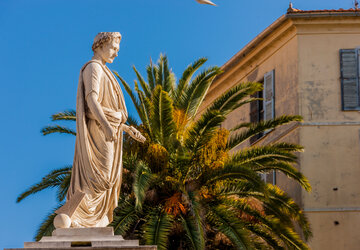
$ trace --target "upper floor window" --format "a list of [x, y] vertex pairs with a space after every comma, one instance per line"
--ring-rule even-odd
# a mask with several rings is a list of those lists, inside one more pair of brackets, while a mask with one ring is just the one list
[[[275, 111], [274, 107], [275, 101], [274, 97], [275, 95], [275, 71], [273, 70], [264, 74], [264, 79], [258, 82], [263, 82], [264, 87], [262, 91], [255, 94], [251, 97], [262, 98], [262, 100], [255, 101], [250, 104], [250, 122], [254, 123], [259, 121], [273, 119], [275, 116]], [[250, 143], [253, 144], [265, 134], [263, 133], [257, 135], [250, 138]]]
[[359, 71], [360, 63], [359, 64], [360, 49], [358, 48], [356, 49], [340, 49], [340, 62], [341, 82], [342, 104], [342, 110], [360, 110], [359, 80], [360, 78], [359, 76], [360, 70]]

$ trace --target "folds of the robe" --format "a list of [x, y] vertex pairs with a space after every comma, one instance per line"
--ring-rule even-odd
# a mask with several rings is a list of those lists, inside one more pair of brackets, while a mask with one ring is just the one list
[[[63, 213], [68, 214], [72, 221], [71, 227], [97, 227], [106, 226], [113, 218], [113, 211], [117, 204], [121, 185], [122, 163], [122, 136], [123, 132], [120, 125], [126, 121], [127, 115], [123, 94], [117, 81], [109, 69], [97, 61], [93, 60], [85, 64], [80, 72], [77, 97], [76, 118], [76, 127], [77, 131], [75, 147], [75, 152], [70, 186], [67, 195], [67, 201], [65, 205], [55, 212], [58, 214]], [[87, 107], [86, 103], [85, 88], [83, 78], [83, 70], [93, 62], [98, 69], [100, 64], [103, 75], [98, 81], [100, 86], [98, 103], [101, 105], [106, 118], [117, 134], [117, 141], [106, 141], [104, 133], [100, 125]]]

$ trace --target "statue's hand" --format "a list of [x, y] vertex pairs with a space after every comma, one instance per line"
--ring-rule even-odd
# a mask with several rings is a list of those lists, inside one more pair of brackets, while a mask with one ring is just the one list
[[103, 126], [105, 137], [106, 141], [115, 141], [116, 139], [116, 135], [113, 129], [110, 125], [105, 125], [107, 126]]
[[146, 138], [135, 128], [131, 126], [129, 128], [133, 133], [135, 137], [132, 137], [136, 140], [143, 143], [144, 141], [145, 143]]
[[143, 143], [144, 141], [145, 143], [146, 138], [135, 128], [131, 126], [128, 126], [124, 124], [122, 126], [123, 130], [127, 133], [134, 139], [138, 141]]

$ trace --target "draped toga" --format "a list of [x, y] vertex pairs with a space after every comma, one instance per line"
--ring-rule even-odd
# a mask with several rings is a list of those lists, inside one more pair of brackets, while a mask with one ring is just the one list
[[[121, 183], [122, 169], [122, 150], [123, 132], [119, 124], [125, 123], [127, 116], [127, 112], [125, 104], [124, 97], [118, 82], [106, 65], [102, 65], [98, 60], [93, 60], [86, 63], [82, 68], [80, 73], [77, 96], [76, 113], [76, 127], [77, 131], [75, 147], [75, 152], [70, 185], [67, 195], [67, 201], [65, 205], [55, 212], [58, 214], [64, 213], [70, 216], [72, 222], [71, 227], [101, 227], [106, 226], [113, 220], [113, 211], [117, 206]], [[99, 103], [104, 113], [106, 118], [114, 130], [117, 136], [115, 141], [106, 141], [104, 132], [100, 124], [90, 110], [86, 101], [87, 96], [93, 92], [97, 93]]]

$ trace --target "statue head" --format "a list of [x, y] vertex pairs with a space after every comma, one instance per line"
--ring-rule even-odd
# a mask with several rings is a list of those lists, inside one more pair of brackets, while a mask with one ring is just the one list
[[121, 34], [118, 32], [101, 32], [97, 34], [95, 38], [92, 47], [93, 52], [94, 50], [94, 55], [96, 55], [101, 58], [104, 62], [111, 63], [112, 63], [115, 58], [118, 54], [120, 41], [121, 41]]

